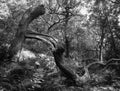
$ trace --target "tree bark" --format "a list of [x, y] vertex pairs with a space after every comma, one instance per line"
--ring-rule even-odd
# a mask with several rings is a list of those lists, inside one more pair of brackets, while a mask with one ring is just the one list
[[19, 23], [16, 34], [15, 33], [15, 37], [11, 43], [11, 45], [9, 51], [9, 58], [12, 58], [18, 51], [18, 49], [19, 51], [21, 47], [23, 42], [24, 42], [25, 38], [25, 35], [27, 31], [28, 25], [35, 19], [39, 16], [44, 14], [45, 13], [45, 9], [43, 5], [40, 5], [34, 8], [30, 8], [23, 14], [22, 18]]

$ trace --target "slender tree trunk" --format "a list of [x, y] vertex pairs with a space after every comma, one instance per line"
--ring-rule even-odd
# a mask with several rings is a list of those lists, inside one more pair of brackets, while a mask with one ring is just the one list
[[25, 35], [27, 31], [28, 25], [35, 19], [39, 16], [44, 14], [45, 13], [45, 9], [43, 5], [40, 5], [35, 8], [30, 8], [26, 11], [22, 17], [22, 18], [19, 23], [17, 31], [15, 35], [15, 37], [11, 44], [9, 51], [9, 55], [10, 53], [9, 57], [12, 58], [14, 55], [15, 54], [19, 51], [17, 50], [20, 50], [23, 43], [25, 39]]
[[99, 58], [100, 61], [103, 62], [103, 52], [102, 54], [103, 50], [103, 42], [105, 34], [104, 33], [104, 29], [103, 28], [101, 29], [102, 33], [101, 34], [100, 45]]
[[110, 30], [111, 36], [111, 49], [113, 49], [114, 53], [114, 57], [117, 58], [119, 58], [118, 54], [117, 50], [118, 51], [116, 48], [115, 42], [112, 30]]
[[103, 17], [105, 18], [100, 17], [100, 24], [101, 34], [100, 45], [99, 58], [100, 61], [103, 62], [103, 44], [105, 36], [105, 30], [107, 26], [108, 20], [107, 16]]
[[65, 40], [65, 44], [66, 52], [65, 50], [66, 54], [65, 52], [65, 57], [68, 58], [70, 54], [70, 42], [69, 37], [66, 36]]
[[70, 13], [69, 8], [66, 7], [65, 10], [66, 10], [65, 13], [66, 11], [65, 20], [65, 26], [64, 33], [65, 45], [65, 57], [68, 58], [70, 54], [70, 43], [69, 38], [67, 34], [67, 30], [66, 32], [67, 28], [67, 27], [69, 19], [69, 11]]

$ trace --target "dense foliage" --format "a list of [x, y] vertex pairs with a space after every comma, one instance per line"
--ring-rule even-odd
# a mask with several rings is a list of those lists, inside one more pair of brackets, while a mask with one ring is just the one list
[[0, 91], [118, 91], [120, 87], [120, 42], [120, 30], [120, 1], [118, 0], [1, 0], [0, 3]]

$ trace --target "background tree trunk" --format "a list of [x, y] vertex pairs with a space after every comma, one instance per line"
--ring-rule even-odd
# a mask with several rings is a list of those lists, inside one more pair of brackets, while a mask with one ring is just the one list
[[[70, 15], [70, 8], [66, 6], [65, 9], [65, 13], [66, 11], [65, 16], [65, 21], [64, 28], [65, 26], [64, 31], [64, 36], [65, 50], [65, 57], [68, 58], [70, 54], [70, 45], [69, 36], [67, 34], [67, 28]], [[68, 2], [68, 1], [67, 0], [67, 2]]]
[[103, 42], [105, 35], [103, 27], [101, 30], [102, 31], [101, 35], [100, 44], [99, 48], [100, 47], [99, 55], [99, 59], [102, 63], [103, 61], [103, 44], [104, 40]]

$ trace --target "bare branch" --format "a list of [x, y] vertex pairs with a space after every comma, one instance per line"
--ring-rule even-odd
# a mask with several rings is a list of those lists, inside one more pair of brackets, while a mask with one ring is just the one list
[[59, 23], [60, 23], [61, 20], [57, 20], [59, 21], [55, 22], [51, 25], [50, 26], [48, 29], [49, 30], [55, 25]]

